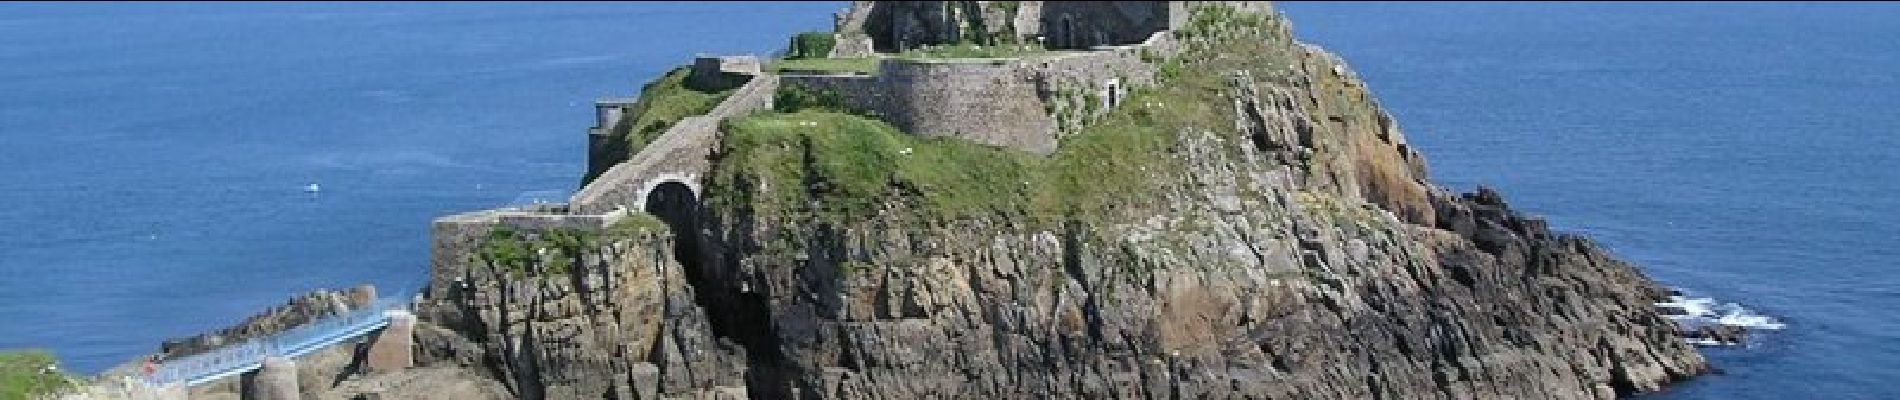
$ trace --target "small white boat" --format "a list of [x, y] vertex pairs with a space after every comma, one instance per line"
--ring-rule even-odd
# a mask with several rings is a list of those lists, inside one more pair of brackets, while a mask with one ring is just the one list
[[321, 191], [321, 187], [318, 184], [313, 183], [306, 185], [302, 190], [307, 193], [316, 193]]

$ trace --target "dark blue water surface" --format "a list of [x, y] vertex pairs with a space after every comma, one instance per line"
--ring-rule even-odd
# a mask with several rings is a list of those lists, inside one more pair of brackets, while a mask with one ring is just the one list
[[1900, 4], [1669, 3], [1375, 4], [1280, 3], [1302, 37], [1340, 54], [1357, 70], [1429, 160], [1435, 180], [1455, 187], [1494, 184], [1519, 207], [1550, 216], [1553, 226], [1590, 235], [1665, 282], [1744, 304], [1786, 320], [1791, 327], [1749, 350], [1706, 352], [1726, 374], [1696, 379], [1659, 397], [1675, 399], [1900, 399], [1900, 211], [1900, 14]]
[[[591, 124], [595, 97], [632, 95], [645, 81], [701, 52], [765, 54], [782, 48], [790, 33], [830, 28], [837, 2], [796, 4], [386, 4], [0, 4], [0, 246], [0, 348], [51, 347], [76, 370], [93, 372], [155, 350], [160, 341], [226, 326], [302, 291], [376, 283], [386, 294], [420, 287], [427, 269], [429, 220], [439, 215], [498, 206], [529, 190], [573, 190], [584, 169], [585, 129]], [[301, 191], [310, 182], [322, 185], [317, 196]]]
[[[395, 292], [420, 286], [426, 266], [428, 221], [438, 215], [499, 205], [527, 191], [572, 189], [581, 171], [592, 98], [633, 93], [641, 83], [698, 52], [763, 54], [779, 48], [791, 32], [828, 28], [839, 2], [700, 4], [0, 4], [0, 223], [0, 347], [51, 347], [77, 369], [92, 372], [154, 349], [159, 340], [222, 327], [300, 291], [370, 282]], [[1280, 4], [1304, 38], [1346, 56], [1432, 163], [1434, 179], [1454, 187], [1494, 184], [1521, 208], [1548, 215], [1557, 228], [1588, 233], [1665, 282], [1753, 306], [1792, 325], [1749, 349], [1708, 352], [1727, 374], [1696, 379], [1661, 396], [1674, 399], [1900, 398], [1900, 276], [1893, 268], [1900, 257], [1900, 134], [1900, 4], [1347, 4]], [[320, 195], [300, 191], [309, 182], [323, 185]]]

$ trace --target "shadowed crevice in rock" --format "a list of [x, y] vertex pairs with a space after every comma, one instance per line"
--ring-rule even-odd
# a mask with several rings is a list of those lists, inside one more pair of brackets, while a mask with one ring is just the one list
[[721, 258], [714, 256], [707, 230], [703, 229], [706, 216], [704, 206], [687, 185], [675, 181], [661, 184], [648, 194], [645, 211], [665, 221], [674, 236], [674, 255], [695, 295], [695, 303], [708, 313], [710, 330], [715, 337], [737, 343], [746, 350], [748, 367], [745, 374], [748, 393], [754, 398], [785, 398], [788, 394], [782, 375], [783, 359], [769, 309], [763, 297], [749, 290], [734, 266], [720, 264]]

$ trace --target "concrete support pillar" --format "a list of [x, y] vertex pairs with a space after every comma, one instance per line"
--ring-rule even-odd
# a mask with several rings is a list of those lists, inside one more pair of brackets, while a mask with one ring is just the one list
[[378, 333], [371, 344], [364, 367], [369, 372], [396, 371], [414, 366], [413, 351], [413, 339], [416, 316], [406, 311], [392, 310], [387, 313], [390, 319], [388, 326]]
[[298, 380], [297, 365], [294, 361], [286, 358], [271, 356], [264, 359], [260, 369], [243, 374], [240, 383], [241, 398], [245, 400], [300, 400], [301, 393]]

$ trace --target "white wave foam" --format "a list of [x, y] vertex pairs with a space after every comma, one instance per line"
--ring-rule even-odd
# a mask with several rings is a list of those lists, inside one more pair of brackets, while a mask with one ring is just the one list
[[[1669, 296], [1669, 301], [1654, 304], [1670, 319], [1676, 322], [1680, 330], [1688, 332], [1712, 325], [1738, 327], [1748, 330], [1784, 330], [1788, 325], [1773, 317], [1760, 314], [1739, 304], [1730, 302], [1721, 302], [1711, 297], [1696, 297], [1681, 289], [1674, 289], [1676, 294]], [[1700, 346], [1717, 346], [1734, 344], [1708, 338], [1685, 338], [1686, 342]]]

